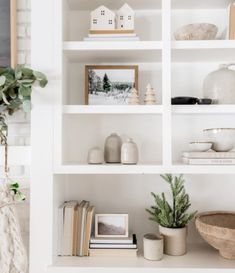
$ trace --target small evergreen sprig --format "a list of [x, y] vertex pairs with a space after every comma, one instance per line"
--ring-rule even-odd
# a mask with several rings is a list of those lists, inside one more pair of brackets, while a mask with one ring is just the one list
[[150, 194], [154, 197], [155, 205], [150, 208], [145, 210], [152, 216], [149, 219], [156, 222], [164, 227], [171, 228], [182, 228], [186, 226], [194, 217], [198, 211], [191, 213], [187, 213], [187, 211], [191, 205], [188, 194], [186, 194], [183, 175], [177, 176], [172, 176], [171, 174], [161, 175], [161, 176], [170, 186], [173, 199], [172, 206], [168, 203], [165, 197], [165, 194], [157, 195], [153, 192]]

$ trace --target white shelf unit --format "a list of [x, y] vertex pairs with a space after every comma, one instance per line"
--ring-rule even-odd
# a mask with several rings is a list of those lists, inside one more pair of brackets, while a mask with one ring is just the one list
[[[230, 0], [145, 0], [131, 0], [127, 1], [136, 10], [137, 22], [136, 32], [141, 37], [141, 42], [82, 42], [89, 29], [89, 14], [91, 10], [102, 4], [116, 11], [125, 1], [97, 0], [53, 0], [32, 0], [32, 66], [36, 69], [44, 71], [48, 76], [49, 84], [45, 90], [37, 90], [33, 98], [32, 125], [32, 175], [31, 198], [31, 244], [30, 273], [58, 272], [63, 273], [88, 272], [156, 272], [234, 272], [235, 262], [220, 259], [217, 252], [202, 242], [192, 222], [189, 227], [189, 247], [188, 254], [182, 257], [166, 257], [160, 262], [149, 262], [140, 257], [133, 259], [57, 258], [57, 209], [61, 202], [71, 199], [86, 199], [91, 201], [98, 213], [128, 213], [130, 217], [130, 229], [137, 233], [141, 254], [143, 233], [156, 232], [156, 225], [148, 220], [144, 209], [152, 204], [151, 191], [160, 192], [168, 190], [158, 174], [165, 173], [184, 173], [186, 177], [186, 187], [191, 197], [192, 208], [199, 211], [210, 210], [231, 210], [234, 206], [233, 195], [235, 171], [235, 166], [191, 166], [180, 163], [181, 154], [187, 147], [188, 142], [203, 137], [202, 129], [214, 126], [234, 127], [235, 105], [211, 105], [171, 106], [171, 96], [188, 95], [202, 97], [202, 81], [208, 73], [216, 69], [220, 62], [232, 62], [235, 58], [235, 41], [220, 40], [212, 41], [172, 41], [174, 30], [182, 24], [203, 20], [218, 24], [221, 34], [225, 26], [225, 13]], [[158, 105], [152, 106], [84, 106], [84, 68], [86, 64], [137, 64], [139, 68], [139, 87], [142, 101], [147, 83], [151, 83], [157, 91]], [[113, 131], [133, 137], [140, 148], [140, 163], [134, 166], [112, 165], [87, 165], [86, 158], [88, 149], [97, 145], [103, 147], [105, 138]]]

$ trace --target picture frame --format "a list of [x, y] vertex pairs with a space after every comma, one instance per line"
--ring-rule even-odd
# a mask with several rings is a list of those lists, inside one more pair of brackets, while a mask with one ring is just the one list
[[95, 217], [95, 237], [98, 238], [125, 238], [129, 236], [129, 231], [128, 214], [96, 214]]
[[134, 86], [138, 91], [138, 65], [85, 65], [85, 105], [127, 105], [128, 103], [127, 99], [131, 92], [131, 90]]
[[17, 33], [16, 29], [17, 11], [17, 0], [0, 0], [0, 42], [1, 46], [0, 51], [0, 67], [10, 67], [15, 68], [17, 64]]

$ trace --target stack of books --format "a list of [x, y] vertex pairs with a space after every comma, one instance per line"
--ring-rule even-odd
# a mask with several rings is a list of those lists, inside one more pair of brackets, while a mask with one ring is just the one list
[[89, 243], [91, 234], [92, 220], [94, 211], [94, 207], [90, 206], [90, 202], [83, 200], [80, 204], [76, 201], [71, 201], [63, 203], [59, 208], [58, 215], [58, 256], [89, 256]]
[[102, 31], [98, 31], [90, 30], [88, 37], [84, 38], [84, 41], [139, 41], [139, 37], [131, 30], [118, 30]]
[[210, 151], [206, 152], [184, 152], [182, 157], [183, 161], [185, 164], [196, 165], [235, 165], [235, 151], [227, 152], [219, 152]]
[[90, 256], [97, 257], [136, 257], [137, 255], [138, 248], [137, 247], [137, 239], [135, 234], [128, 238], [96, 238], [92, 237], [90, 241], [90, 246], [89, 253], [90, 251]]

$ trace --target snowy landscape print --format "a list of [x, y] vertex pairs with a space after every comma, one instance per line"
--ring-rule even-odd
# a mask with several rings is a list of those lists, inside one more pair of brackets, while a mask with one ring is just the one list
[[130, 95], [132, 89], [136, 84], [136, 67], [130, 68], [111, 68], [103, 67], [97, 68], [88, 67], [87, 73], [88, 81], [88, 105], [124, 105], [128, 104], [128, 98]]

